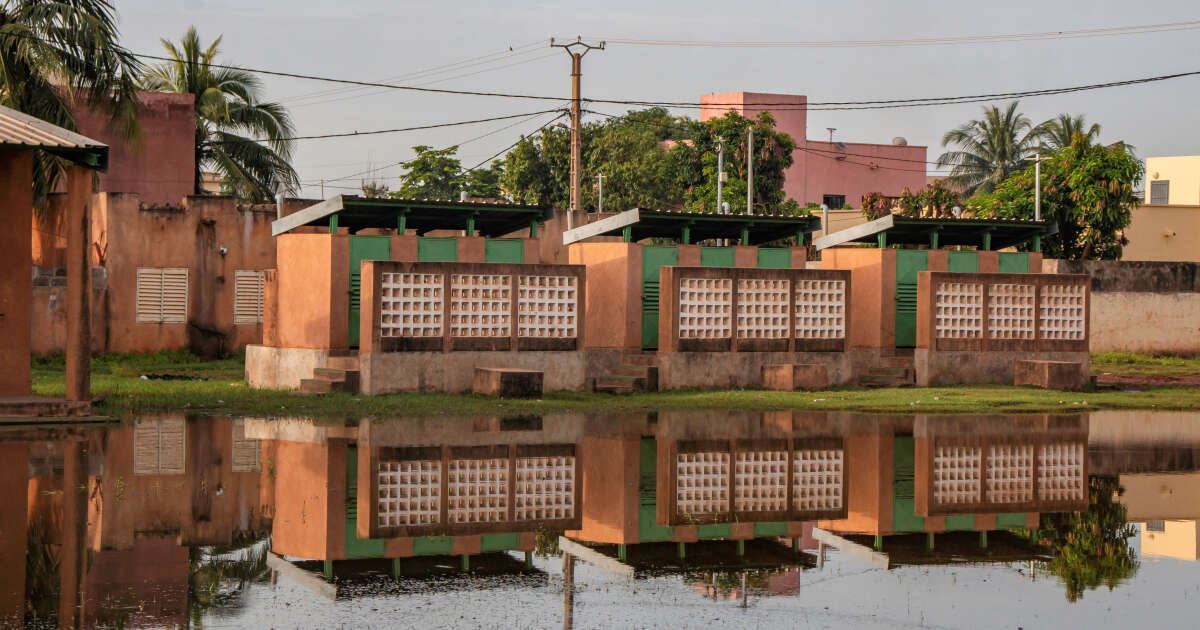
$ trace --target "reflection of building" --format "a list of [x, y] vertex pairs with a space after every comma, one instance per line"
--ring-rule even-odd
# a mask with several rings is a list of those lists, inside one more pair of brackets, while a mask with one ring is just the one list
[[1200, 560], [1200, 520], [1166, 520], [1164, 521], [1151, 521], [1139, 523], [1141, 534], [1141, 553], [1145, 556], [1158, 556], [1189, 560]]
[[250, 434], [267, 440], [274, 452], [276, 513], [271, 549], [278, 555], [325, 562], [326, 572], [332, 573], [334, 560], [393, 559], [398, 572], [400, 558], [455, 555], [467, 567], [472, 555], [508, 551], [534, 552], [538, 532], [571, 528], [579, 526], [579, 464], [575, 451], [584, 427], [571, 418], [546, 418], [526, 421], [431, 419], [415, 424], [405, 421], [378, 424], [368, 420], [349, 426], [321, 426], [299, 421], [250, 421]]
[[[61, 627], [182, 625], [189, 614], [189, 584], [194, 568], [192, 549], [202, 545], [238, 546], [254, 541], [270, 524], [272, 496], [260, 482], [269, 455], [257, 441], [245, 439], [240, 422], [225, 418], [190, 418], [169, 414], [126, 425], [83, 425], [46, 428], [5, 427], [0, 433], [0, 506], [0, 567], [0, 625], [23, 616], [27, 606], [43, 617], [57, 613]], [[26, 574], [27, 556], [35, 570]], [[58, 558], [58, 567], [41, 559]]]
[[857, 421], [846, 440], [849, 471], [849, 512], [845, 518], [821, 520], [818, 527], [838, 533], [874, 535], [876, 548], [883, 545], [883, 537], [898, 534], [1006, 530], [1038, 527], [1039, 513], [1086, 509], [1087, 504], [1086, 421], [1083, 417], [1051, 416], [972, 418], [918, 416], [914, 418], [864, 418]]

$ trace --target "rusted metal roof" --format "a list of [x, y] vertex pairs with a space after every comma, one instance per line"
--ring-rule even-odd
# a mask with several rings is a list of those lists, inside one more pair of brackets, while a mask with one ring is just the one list
[[460, 230], [471, 228], [482, 236], [495, 237], [506, 235], [550, 218], [552, 211], [550, 207], [478, 200], [461, 201], [388, 198], [365, 198], [352, 195], [339, 195], [272, 222], [272, 233], [276, 236], [301, 226], [329, 225], [332, 217], [336, 217], [336, 225], [349, 229], [351, 233], [368, 228], [397, 228], [402, 220], [407, 229], [414, 229], [419, 234], [441, 229]]
[[103, 170], [107, 168], [109, 147], [100, 142], [4, 106], [0, 106], [0, 146], [37, 148], [59, 155], [80, 164]]

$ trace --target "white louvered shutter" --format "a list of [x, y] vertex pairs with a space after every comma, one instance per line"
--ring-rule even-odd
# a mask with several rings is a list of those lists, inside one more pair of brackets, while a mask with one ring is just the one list
[[154, 268], [137, 268], [136, 298], [136, 321], [140, 323], [156, 323], [162, 321], [162, 270]]
[[236, 325], [249, 324], [256, 324], [262, 322], [263, 314], [263, 291], [264, 275], [263, 271], [239, 270], [235, 272], [234, 319]]
[[138, 422], [134, 429], [134, 475], [180, 475], [185, 473], [185, 438], [186, 424], [183, 418], [166, 418], [168, 419], [145, 420]]
[[187, 318], [188, 296], [188, 268], [168, 268], [162, 270], [162, 323], [185, 323]]
[[240, 419], [234, 419], [232, 430], [232, 472], [258, 472], [261, 468], [261, 441], [256, 439], [246, 439], [245, 434], [244, 421]]

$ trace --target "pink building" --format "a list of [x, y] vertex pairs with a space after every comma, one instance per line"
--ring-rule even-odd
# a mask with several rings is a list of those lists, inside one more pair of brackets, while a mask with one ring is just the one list
[[701, 96], [701, 121], [721, 117], [730, 109], [748, 117], [769, 110], [776, 120], [776, 129], [790, 135], [797, 143], [793, 166], [787, 171], [784, 187], [787, 194], [801, 203], [825, 203], [834, 209], [845, 203], [858, 208], [865, 193], [878, 191], [886, 196], [898, 196], [906, 186], [915, 192], [926, 185], [927, 146], [909, 146], [900, 137], [887, 144], [807, 140], [807, 97], [801, 95], [734, 92]]

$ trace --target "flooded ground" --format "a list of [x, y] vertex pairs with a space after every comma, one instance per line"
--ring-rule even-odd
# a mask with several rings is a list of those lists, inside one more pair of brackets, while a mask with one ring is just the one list
[[440, 418], [334, 423], [292, 419], [234, 419], [161, 414], [115, 424], [0, 427], [0, 627], [174, 628], [547, 627], [1109, 628], [1192, 628], [1200, 586], [1200, 415], [1114, 412], [1064, 416], [871, 416], [847, 414], [666, 412], [651, 415]]

